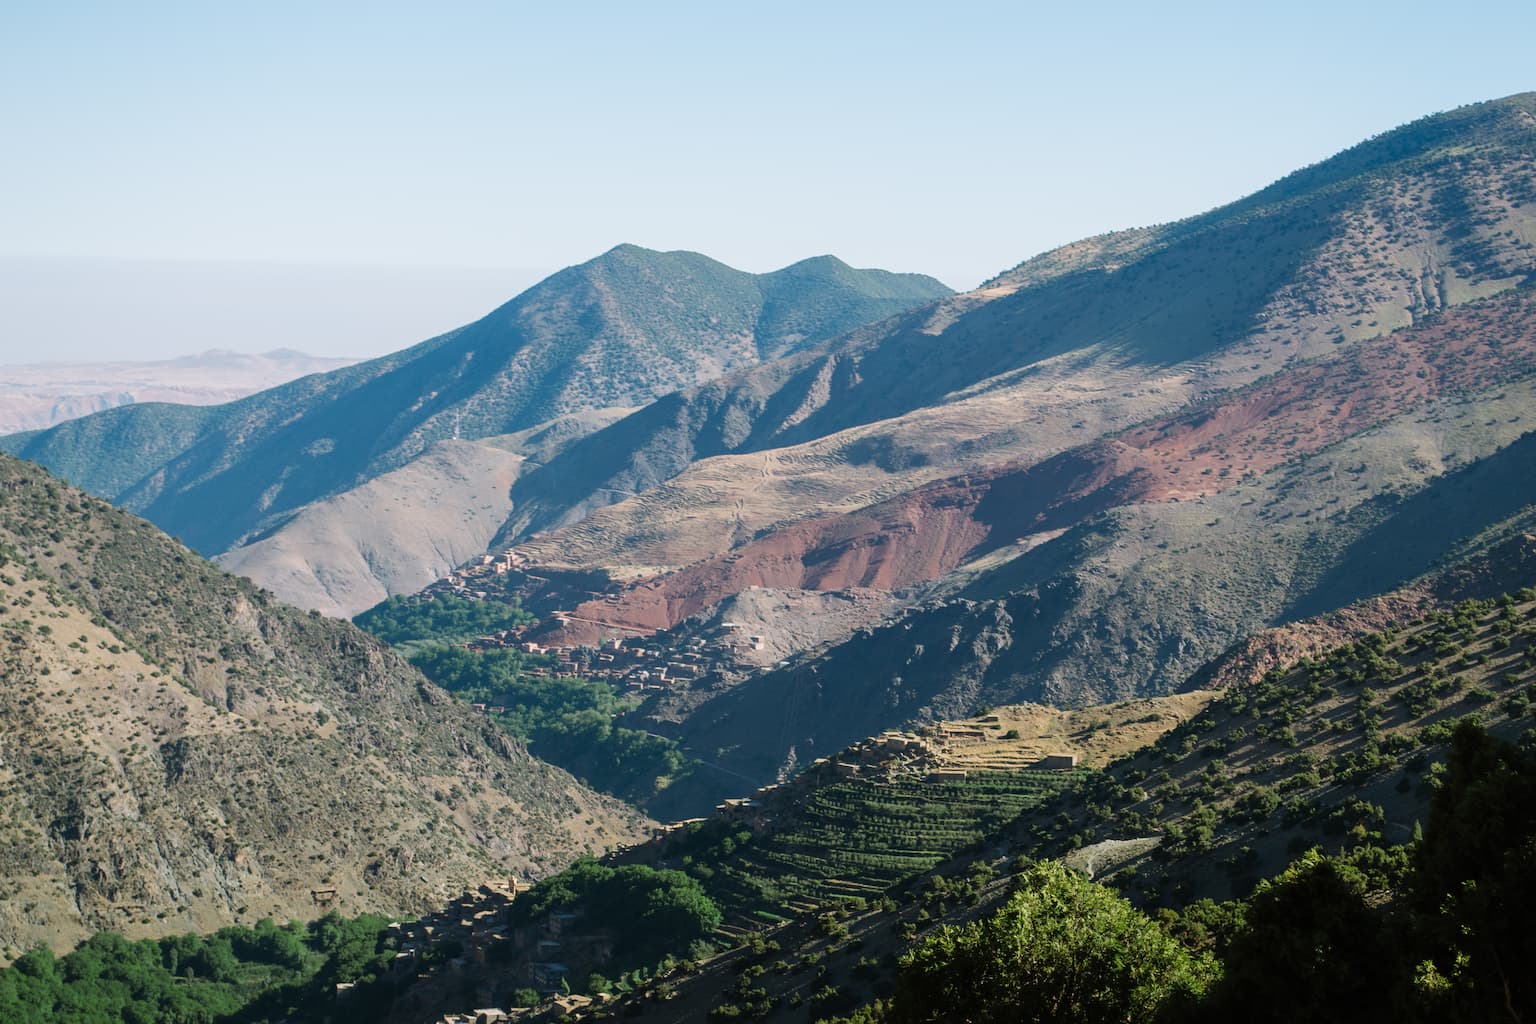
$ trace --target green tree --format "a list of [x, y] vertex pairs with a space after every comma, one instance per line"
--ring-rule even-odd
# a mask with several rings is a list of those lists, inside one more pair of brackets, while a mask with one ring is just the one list
[[1455, 727], [1447, 754], [1448, 771], [1434, 797], [1424, 839], [1416, 851], [1411, 899], [1429, 954], [1418, 970], [1421, 991], [1441, 1019], [1536, 1019], [1536, 935], [1530, 924], [1536, 909], [1536, 759], [1516, 746], [1494, 739], [1475, 723], [1464, 720]]
[[901, 1024], [962, 1021], [975, 1024], [1027, 1021], [1084, 1024], [1149, 1020], [1166, 1005], [1189, 1003], [1203, 992], [1216, 971], [1214, 960], [1188, 951], [1117, 894], [1055, 863], [1031, 866], [1020, 878], [1020, 890], [994, 915], [962, 927], [947, 927], [902, 959], [891, 1019]]
[[414, 597], [394, 596], [356, 616], [354, 624], [393, 645], [430, 640], [465, 640], [533, 622], [534, 617], [521, 609], [516, 601], [474, 600], [446, 594], [423, 600]]
[[1255, 1021], [1340, 1020], [1389, 1020], [1395, 992], [1401, 992], [1406, 980], [1401, 953], [1379, 907], [1386, 894], [1371, 890], [1368, 873], [1342, 859], [1325, 857], [1316, 848], [1302, 855], [1275, 879], [1261, 882], [1252, 895], [1242, 930], [1232, 940], [1224, 959], [1224, 977], [1211, 991], [1198, 1019], [1215, 1021], [1245, 1018]]

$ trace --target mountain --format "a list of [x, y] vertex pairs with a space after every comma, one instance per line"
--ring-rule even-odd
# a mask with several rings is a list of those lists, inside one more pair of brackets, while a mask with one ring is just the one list
[[[703, 462], [717, 478], [769, 476], [744, 504], [738, 518], [748, 531], [767, 525], [797, 496], [819, 508], [867, 505], [869, 495], [948, 476], [957, 468], [1044, 457], [1182, 405], [1244, 385], [1301, 360], [1331, 358], [1358, 341], [1377, 338], [1454, 306], [1522, 284], [1531, 272], [1533, 95], [1527, 94], [1426, 119], [1372, 140], [1229, 206], [1175, 224], [1091, 238], [1036, 257], [969, 292], [748, 372], [665, 398], [578, 445], [518, 483], [519, 510], [503, 537], [514, 541], [663, 483], [684, 489], [689, 466]], [[681, 523], [650, 543], [687, 544]], [[676, 564], [648, 549], [635, 554], [636, 563]], [[635, 518], [655, 510], [635, 505]]]
[[229, 402], [306, 375], [333, 370], [352, 364], [355, 359], [314, 357], [287, 348], [256, 355], [213, 349], [196, 355], [149, 362], [45, 363], [0, 366], [0, 434], [39, 430], [102, 410], [137, 402], [171, 402], [192, 405], [209, 405]]
[[[308, 378], [217, 408], [146, 404], [116, 409], [41, 432], [0, 439], [0, 445], [150, 520], [210, 556], [255, 543], [229, 561], [289, 599], [331, 612], [353, 615], [387, 593], [413, 592], [483, 547], [487, 536], [476, 524], [457, 530], [450, 515], [425, 539], [411, 509], [396, 516], [378, 490], [318, 507], [430, 453], [435, 445], [524, 433], [519, 455], [544, 459], [552, 445], [600, 425], [667, 392], [812, 345], [850, 328], [950, 294], [933, 278], [851, 268], [832, 257], [818, 257], [765, 275], [743, 273], [692, 252], [658, 253], [625, 244], [583, 265], [557, 273], [475, 323], [390, 356]], [[508, 441], [469, 456], [466, 468], [494, 461], [505, 483]], [[441, 463], [466, 453], [451, 446], [416, 474], [441, 480]], [[301, 509], [304, 521], [282, 534]]]
[[930, 278], [855, 270], [830, 257], [811, 259], [764, 276], [743, 273], [692, 252], [657, 253], [627, 245], [552, 276], [473, 324], [389, 356], [282, 386], [213, 410], [157, 405], [112, 410], [32, 436], [8, 439], [8, 449], [148, 518], [202, 552], [217, 553], [275, 525], [309, 502], [350, 489], [419, 455], [437, 440], [481, 438], [521, 430], [575, 411], [642, 404], [662, 394], [817, 342], [854, 326], [943, 296], [948, 290]]
[[1034, 700], [1069, 705], [1180, 689], [1201, 665], [1244, 635], [1388, 591], [1531, 528], [1536, 360], [1536, 93], [1433, 116], [1374, 138], [1238, 202], [1174, 224], [1096, 237], [1029, 260], [974, 290], [658, 401], [565, 449], [512, 484], [512, 512], [495, 543], [512, 548], [525, 605], [549, 617], [543, 640], [559, 645], [672, 628], [755, 586], [771, 593], [889, 591], [907, 610], [865, 601], [873, 615], [806, 662], [661, 693], [649, 712], [700, 751], [731, 751], [721, 766], [766, 781], [812, 753], [914, 718], [963, 713], [981, 704]]
[[11, 954], [42, 941], [62, 948], [104, 927], [137, 935], [212, 930], [229, 922], [315, 917], [328, 905], [345, 912], [420, 913], [468, 887], [512, 874], [547, 874], [580, 853], [633, 840], [641, 823], [633, 812], [533, 758], [483, 717], [433, 686], [386, 648], [352, 626], [277, 603], [265, 592], [214, 567], [149, 525], [8, 456], [0, 456], [0, 786], [4, 796], [0, 825], [0, 946]]

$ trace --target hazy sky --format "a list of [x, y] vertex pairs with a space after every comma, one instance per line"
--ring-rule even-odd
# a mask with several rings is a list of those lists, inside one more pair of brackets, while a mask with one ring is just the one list
[[697, 250], [754, 272], [830, 251], [857, 265], [926, 272], [963, 288], [1051, 246], [1101, 231], [1174, 219], [1226, 202], [1372, 134], [1428, 113], [1536, 87], [1536, 3], [1291, 3], [1121, 3], [1036, 5], [1021, 3], [548, 3], [99, 3], [5, 0], [0, 16], [0, 359], [151, 357], [211, 347], [296, 347], [322, 354], [371, 354], [399, 347], [482, 314], [545, 272], [592, 257], [619, 242]]

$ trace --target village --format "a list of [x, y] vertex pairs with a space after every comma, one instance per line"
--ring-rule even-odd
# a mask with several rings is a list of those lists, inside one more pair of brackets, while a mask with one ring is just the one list
[[[396, 1008], [441, 1006], [443, 992], [473, 992], [472, 1003], [482, 1008], [439, 1016], [439, 1024], [489, 1024], [518, 1017], [559, 1017], [595, 1002], [591, 997], [569, 994], [567, 959], [587, 965], [603, 963], [612, 954], [612, 939], [600, 932], [588, 934], [580, 929], [580, 914], [555, 910], [530, 924], [514, 927], [510, 911], [518, 893], [527, 886], [514, 878], [482, 885], [460, 896], [440, 911], [414, 921], [392, 923], [389, 928], [396, 952], [385, 978], [403, 989]], [[534, 1008], [516, 1006], [522, 992], [536, 991], [542, 999]], [[337, 985], [338, 1002], [345, 1003], [355, 986]]]
[[[639, 696], [700, 684], [731, 674], [739, 674], [764, 669], [765, 637], [751, 634], [744, 625], [726, 620], [704, 634], [683, 628], [653, 632], [615, 623], [584, 621], [585, 627], [602, 637], [591, 645], [541, 643], [526, 636], [529, 629], [539, 630], [545, 625], [500, 631], [468, 641], [464, 646], [479, 651], [511, 648], [550, 659], [550, 663], [529, 665], [525, 674], [535, 678], [579, 677], [607, 682], [624, 695]], [[444, 593], [475, 600], [494, 600], [509, 593], [508, 579], [546, 583], [545, 578], [522, 574], [526, 564], [514, 549], [499, 556], [485, 555], [435, 582], [420, 593], [422, 601]], [[552, 611], [547, 620], [563, 633], [571, 620], [568, 612]], [[614, 595], [596, 591], [571, 591], [569, 598], [611, 599]]]

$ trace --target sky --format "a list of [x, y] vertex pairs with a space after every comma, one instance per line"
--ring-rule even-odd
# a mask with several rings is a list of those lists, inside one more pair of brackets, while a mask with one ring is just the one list
[[186, 3], [5, 0], [0, 18], [0, 364], [55, 359], [156, 358], [216, 347], [366, 356], [393, 350], [480, 316], [545, 274], [625, 243], [702, 252], [742, 269], [761, 272], [827, 252], [856, 265], [928, 273], [963, 289], [1048, 248], [1099, 232], [1178, 219], [1240, 197], [1379, 131], [1461, 104], [1536, 89], [1536, 3], [1490, 0], [1473, 8], [1400, 2], [999, 4], [963, 2], [603, 3]]

